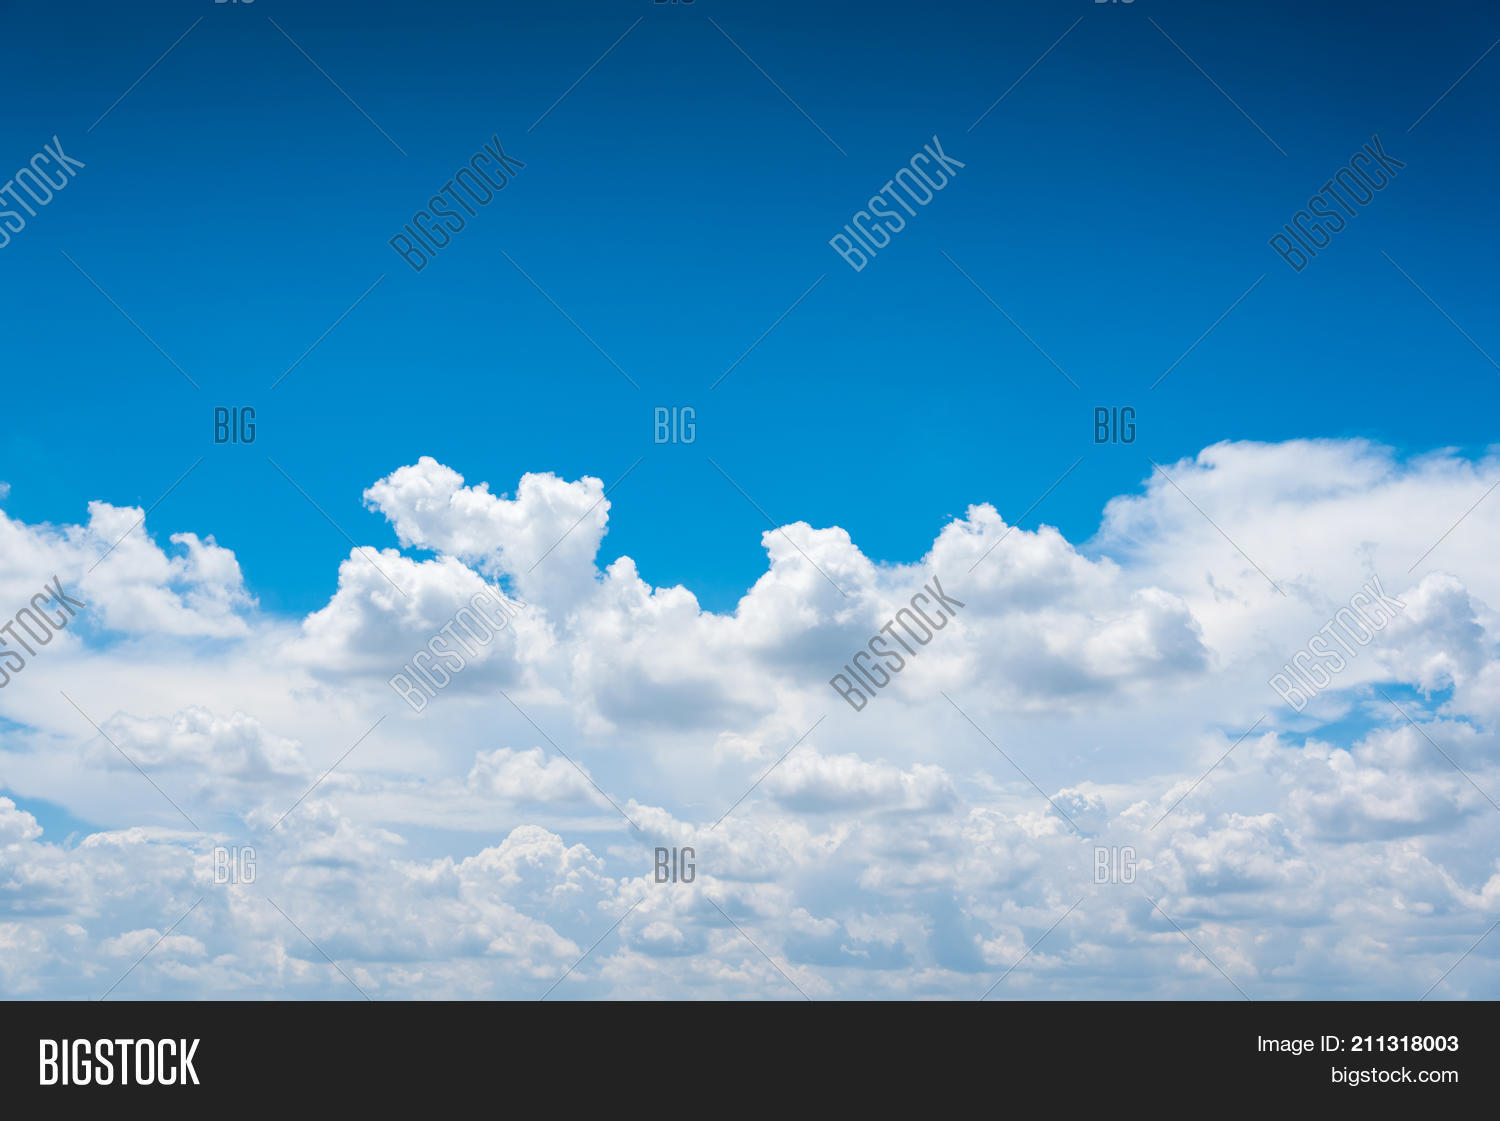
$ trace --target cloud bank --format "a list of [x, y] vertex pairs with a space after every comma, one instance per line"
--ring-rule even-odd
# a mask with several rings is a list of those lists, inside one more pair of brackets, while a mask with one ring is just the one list
[[[706, 612], [688, 587], [656, 587], [628, 556], [599, 567], [611, 507], [600, 479], [528, 474], [506, 495], [425, 457], [374, 482], [363, 495], [400, 547], [351, 549], [328, 604], [298, 620], [262, 612], [229, 547], [133, 509], [92, 502], [85, 523], [27, 525], [0, 513], [0, 615], [10, 618], [52, 576], [87, 606], [0, 691], [0, 993], [10, 996], [221, 997], [927, 997], [1444, 998], [1500, 996], [1500, 938], [1476, 943], [1500, 916], [1499, 576], [1500, 518], [1483, 500], [1500, 464], [1444, 450], [1409, 460], [1359, 440], [1220, 444], [1152, 472], [1106, 507], [1094, 539], [1072, 544], [1051, 527], [1020, 528], [984, 502], [939, 527], [926, 555], [904, 564], [868, 558], [842, 528], [793, 523], [763, 534], [767, 568], [730, 613]], [[1371, 579], [1403, 607], [1299, 712], [1267, 683]], [[828, 682], [934, 577], [962, 605], [857, 712]], [[417, 712], [388, 681], [446, 632], [445, 682]], [[487, 588], [524, 605], [481, 645], [441, 629]], [[675, 851], [676, 882], [657, 883], [661, 849]]]

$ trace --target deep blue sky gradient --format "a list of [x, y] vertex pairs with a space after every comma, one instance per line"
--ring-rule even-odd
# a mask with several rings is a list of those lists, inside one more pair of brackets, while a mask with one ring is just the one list
[[[269, 454], [360, 544], [394, 544], [384, 519], [361, 508], [362, 489], [424, 453], [509, 493], [525, 470], [616, 479], [645, 458], [616, 492], [603, 559], [629, 553], [653, 584], [687, 583], [711, 607], [727, 610], [764, 568], [764, 517], [707, 462], [711, 457], [778, 523], [840, 524], [877, 560], [914, 560], [946, 519], [983, 500], [1014, 521], [1080, 455], [1085, 463], [1030, 517], [1088, 539], [1109, 496], [1135, 490], [1151, 468], [1221, 440], [1363, 435], [1414, 452], [1492, 442], [1500, 372], [1381, 255], [1389, 253], [1484, 350], [1500, 355], [1495, 252], [1500, 50], [1486, 57], [1416, 128], [1409, 128], [1500, 35], [1500, 7], [1482, 2], [1228, 5], [1139, 0], [1134, 3], [575, 3], [571, 5], [194, 3], [7, 5], [0, 55], [0, 161], [7, 178], [55, 135], [87, 168], [0, 253], [4, 508], [27, 521], [80, 522], [88, 499], [149, 505], [201, 455], [204, 461], [149, 518], [153, 531], [210, 534], [236, 554], [266, 607], [300, 614], [326, 603], [349, 544], [265, 460]], [[1407, 167], [1301, 275], [1292, 272], [1266, 241], [1375, 133]], [[527, 168], [419, 275], [386, 242], [494, 134]], [[826, 243], [934, 133], [965, 168], [861, 274], [853, 272]], [[213, 406], [255, 405], [260, 438], [247, 448], [211, 444]], [[660, 404], [697, 408], [697, 444], [653, 447], [650, 412]], [[1140, 438], [1129, 448], [1092, 445], [1092, 409], [1134, 405]], [[61, 255], [73, 259], [203, 387], [195, 391]], [[506, 261], [511, 256], [643, 388], [636, 390]], [[1083, 388], [1075, 389], [943, 257], [944, 250]], [[386, 279], [273, 391], [275, 379], [383, 273]], [[1147, 388], [1262, 274], [1260, 285], [1155, 390]], [[715, 390], [708, 387], [820, 276], [827, 277]], [[710, 22], [715, 20], [848, 154], [843, 156]], [[403, 156], [269, 21], [278, 22], [407, 154]], [[203, 20], [92, 132], [89, 127], [195, 19]], [[970, 132], [975, 120], [1077, 19], [1079, 25]], [[539, 123], [532, 124], [637, 18], [640, 24]], [[1254, 121], [1247, 120], [1161, 32], [1166, 31]]]

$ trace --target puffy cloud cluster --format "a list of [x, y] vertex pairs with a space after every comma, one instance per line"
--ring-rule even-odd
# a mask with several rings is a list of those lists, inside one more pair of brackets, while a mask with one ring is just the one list
[[[927, 554], [907, 564], [869, 559], [841, 528], [792, 523], [764, 533], [767, 569], [730, 612], [705, 611], [688, 588], [654, 586], [629, 557], [598, 564], [611, 507], [600, 480], [525, 474], [511, 498], [425, 457], [373, 483], [363, 497], [394, 529], [402, 549], [352, 549], [328, 604], [299, 620], [262, 613], [229, 549], [185, 531], [158, 546], [142, 511], [93, 503], [84, 525], [27, 525], [0, 514], [0, 615], [55, 575], [89, 607], [0, 697], [0, 993], [22, 995], [239, 996], [978, 996], [1419, 997], [1500, 993], [1500, 939], [1458, 959], [1500, 915], [1500, 663], [1497, 659], [1500, 519], [1481, 502], [1500, 462], [1443, 452], [1408, 460], [1358, 440], [1219, 445], [1151, 472], [1138, 492], [1112, 500], [1092, 541], [1071, 544], [1052, 528], [1021, 529], [982, 502], [939, 528]], [[1301, 713], [1285, 705], [1267, 680], [1372, 578], [1404, 606]], [[962, 607], [859, 712], [828, 680], [934, 577]], [[441, 633], [462, 656], [418, 712], [388, 683]], [[443, 628], [488, 588], [521, 605], [485, 643], [466, 646]]]

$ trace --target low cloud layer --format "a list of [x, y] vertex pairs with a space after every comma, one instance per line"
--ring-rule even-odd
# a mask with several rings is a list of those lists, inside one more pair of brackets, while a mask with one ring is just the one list
[[[21, 996], [197, 997], [959, 997], [1494, 997], [1500, 994], [1500, 937], [1469, 950], [1500, 916], [1500, 617], [1500, 516], [1482, 499], [1500, 464], [1443, 451], [1409, 460], [1359, 440], [1221, 444], [1156, 470], [1107, 506], [1094, 539], [1075, 543], [980, 501], [934, 533], [931, 550], [906, 564], [868, 558], [842, 528], [793, 523], [764, 533], [767, 569], [729, 613], [704, 611], [689, 588], [655, 586], [628, 556], [599, 567], [611, 507], [600, 479], [528, 474], [506, 495], [425, 457], [372, 483], [363, 498], [393, 528], [400, 548], [352, 548], [329, 603], [300, 620], [263, 612], [227, 544], [170, 523], [170, 503], [151, 513], [94, 502], [83, 524], [25, 524], [0, 513], [0, 616], [10, 619], [53, 576], [87, 606], [0, 690], [0, 993]], [[1299, 711], [1267, 683], [1373, 580], [1402, 607]], [[910, 650], [857, 711], [829, 683], [934, 577], [962, 607]], [[449, 624], [490, 588], [519, 606], [482, 643]], [[412, 706], [388, 682], [426, 649], [445, 680]]]

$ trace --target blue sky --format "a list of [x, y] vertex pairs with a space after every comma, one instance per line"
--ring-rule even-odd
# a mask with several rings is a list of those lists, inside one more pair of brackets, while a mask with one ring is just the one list
[[[83, 167], [0, 248], [6, 423], [0, 426], [0, 635], [49, 578], [88, 601], [0, 690], [0, 994], [97, 996], [137, 960], [122, 996], [527, 996], [662, 996], [975, 996], [1005, 976], [1008, 996], [1343, 997], [1495, 996], [1500, 942], [1473, 949], [1500, 910], [1500, 614], [1495, 257], [1500, 14], [1489, 4], [957, 3], [930, 9], [863, 3], [478, 5], [191, 3], [2, 6], [0, 176], [55, 142]], [[475, 153], [496, 140], [524, 168], [418, 273], [388, 244]], [[829, 681], [938, 575], [960, 603], [949, 627], [861, 707]], [[1267, 245], [1363, 147], [1378, 144], [1403, 166], [1300, 272]], [[963, 166], [859, 272], [828, 244], [928, 144]], [[526, 605], [421, 708], [392, 682], [476, 594], [499, 583]], [[1391, 593], [1378, 635], [1297, 706], [1273, 683], [1374, 580]], [[254, 839], [262, 862], [257, 891], [205, 881], [215, 848]], [[649, 875], [655, 847], [696, 845], [702, 878], [668, 891]], [[1141, 884], [1089, 879], [1100, 846], [1140, 853]], [[254, 407], [254, 443], [214, 444], [215, 409]], [[657, 409], [695, 409], [695, 443], [653, 443]], [[1134, 443], [1095, 443], [1099, 407], [1134, 409]]]
[[[1483, 4], [1448, 3], [1416, 20], [1407, 4], [1207, 6], [1176, 3], [952, 5], [922, 16], [876, 5], [595, 4], [500, 14], [489, 7], [262, 3], [28, 7], [11, 12], [3, 141], [17, 164], [56, 134], [87, 169], [6, 250], [6, 359], [49, 404], [3, 434], [10, 510], [32, 520], [77, 518], [88, 498], [149, 505], [201, 455], [205, 460], [168, 500], [176, 518], [235, 550], [265, 607], [303, 613], [324, 600], [346, 541], [264, 461], [269, 454], [357, 541], [389, 545], [389, 530], [359, 505], [363, 486], [423, 453], [503, 490], [528, 469], [614, 481], [645, 457], [611, 498], [618, 514], [603, 553], [633, 555], [657, 584], [688, 583], [710, 607], [727, 610], [761, 569], [763, 516], [706, 461], [709, 455], [775, 520], [843, 525], [877, 559], [912, 560], [944, 519], [981, 500], [1018, 516], [1081, 454], [1086, 462], [1035, 513], [1077, 541], [1090, 536], [1108, 497], [1135, 489], [1151, 467], [1219, 440], [1364, 435], [1404, 450], [1484, 445], [1499, 372], [1381, 255], [1387, 252], [1485, 350], [1497, 348], [1492, 262], [1493, 125], [1500, 68], [1481, 63], [1415, 129], [1407, 130], [1477, 58], [1495, 14]], [[1374, 133], [1407, 167], [1304, 273], [1294, 274], [1265, 242]], [[413, 274], [386, 241], [493, 134], [527, 167], [429, 268]], [[855, 274], [826, 242], [933, 134], [967, 167], [868, 268]], [[249, 448], [211, 445], [211, 408], [233, 403], [258, 409], [258, 441]], [[1140, 436], [1130, 448], [1092, 445], [1093, 406], [1135, 406]], [[651, 445], [651, 410], [660, 404], [698, 409], [693, 447]], [[65, 250], [202, 388], [196, 391], [58, 253]], [[504, 259], [507, 252], [638, 384], [637, 391]], [[1082, 388], [1074, 389], [941, 254], [946, 251]], [[275, 391], [267, 387], [381, 275], [386, 278]], [[819, 276], [827, 277], [716, 389], [708, 388]], [[1147, 388], [1262, 275], [1266, 278], [1155, 390]], [[89, 127], [185, 29], [202, 22], [93, 129]], [[735, 48], [727, 32], [848, 155], [843, 155]], [[533, 129], [538, 117], [628, 28], [629, 35]], [[271, 24], [274, 19], [380, 127], [376, 128]], [[1071, 25], [1074, 29], [978, 125], [973, 124]], [[287, 535], [328, 565], [294, 564]]]

